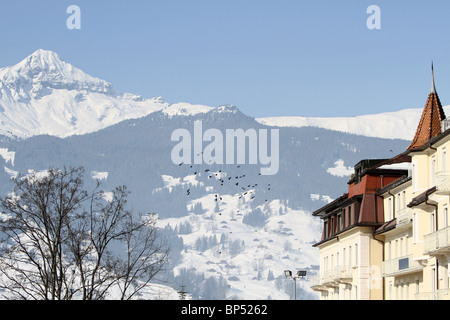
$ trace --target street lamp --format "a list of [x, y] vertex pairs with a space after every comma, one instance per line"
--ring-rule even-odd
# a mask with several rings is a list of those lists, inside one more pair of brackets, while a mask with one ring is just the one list
[[298, 271], [296, 272], [297, 276], [292, 277], [292, 271], [288, 270], [285, 270], [284, 273], [286, 278], [292, 278], [294, 281], [294, 300], [298, 300], [297, 299], [296, 291], [297, 293], [296, 284], [296, 279], [298, 279], [306, 277], [307, 271], [301, 270], [303, 271]]

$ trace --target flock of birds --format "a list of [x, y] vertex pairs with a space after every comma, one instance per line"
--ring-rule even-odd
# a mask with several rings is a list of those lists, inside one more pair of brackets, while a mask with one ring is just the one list
[[[214, 172], [210, 169], [205, 169], [200, 171], [194, 171], [193, 173], [196, 177], [206, 173], [208, 179], [215, 179], [222, 186], [229, 185], [237, 189], [239, 194], [239, 199], [241, 199], [248, 194], [252, 194], [250, 199], [255, 199], [256, 195], [253, 189], [259, 185], [256, 183], [249, 183], [244, 180], [248, 175], [244, 174], [229, 176], [221, 170]], [[215, 194], [215, 201], [217, 202], [223, 200], [220, 194]], [[266, 187], [266, 190], [269, 191], [272, 189], [270, 182]], [[186, 190], [187, 196], [190, 196], [191, 192], [191, 188]], [[236, 168], [240, 169], [242, 165], [237, 165]], [[189, 165], [190, 169], [194, 169], [193, 165]], [[182, 163], [178, 165], [181, 166], [186, 165]], [[269, 201], [265, 198], [265, 202]], [[262, 175], [259, 172], [258, 175]]]

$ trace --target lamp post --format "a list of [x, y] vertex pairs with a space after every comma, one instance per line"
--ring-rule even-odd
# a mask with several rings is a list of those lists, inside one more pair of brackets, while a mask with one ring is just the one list
[[297, 276], [293, 276], [292, 271], [288, 270], [285, 270], [284, 273], [286, 278], [292, 278], [294, 281], [294, 300], [297, 300], [297, 296], [296, 291], [297, 291], [296, 286], [296, 279], [298, 279], [306, 277], [307, 272], [305, 271], [298, 271], [296, 272]]
[[181, 285], [181, 291], [178, 292], [180, 299], [181, 300], [185, 300], [187, 296], [188, 292], [185, 291], [185, 285]]

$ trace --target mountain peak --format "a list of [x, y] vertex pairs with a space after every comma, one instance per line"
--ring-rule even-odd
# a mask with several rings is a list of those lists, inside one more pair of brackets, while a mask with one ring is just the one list
[[51, 66], [62, 66], [64, 63], [60, 58], [58, 54], [50, 50], [38, 49], [32, 54], [23, 60], [20, 64], [28, 65], [30, 68], [37, 69], [47, 69]]
[[62, 137], [96, 131], [124, 120], [138, 118], [160, 110], [168, 106], [162, 98], [145, 99], [133, 94], [116, 92], [108, 82], [91, 76], [61, 59], [57, 53], [49, 50], [39, 49], [15, 65], [10, 67], [0, 68], [0, 129], [0, 135], [6, 135], [12, 137], [29, 137], [34, 135], [45, 134]]
[[63, 61], [58, 54], [50, 50], [38, 49], [33, 53], [20, 62], [16, 66], [12, 67], [18, 69], [25, 71], [29, 71], [31, 70], [33, 74], [37, 74], [38, 72], [57, 73], [68, 81], [81, 80], [79, 77], [81, 73], [85, 75], [82, 71]]
[[[14, 66], [0, 69], [0, 81], [1, 87], [11, 94], [11, 97], [17, 98], [17, 92], [21, 91], [19, 95], [20, 99], [40, 98], [51, 93], [53, 89], [83, 90], [108, 94], [115, 94], [112, 85], [105, 81], [91, 76], [61, 59], [58, 54], [49, 50], [39, 49]], [[23, 91], [24, 87], [30, 90]]]

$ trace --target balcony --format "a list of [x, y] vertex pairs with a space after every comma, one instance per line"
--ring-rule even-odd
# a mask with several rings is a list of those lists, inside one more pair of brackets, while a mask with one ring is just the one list
[[339, 287], [339, 284], [351, 284], [353, 280], [353, 268], [348, 266], [339, 266], [327, 271], [320, 275], [315, 276], [311, 280], [311, 288], [316, 291], [326, 291], [331, 288]]
[[450, 290], [448, 289], [439, 289], [438, 291], [434, 292], [425, 292], [417, 294], [414, 297], [415, 300], [450, 300]]
[[450, 194], [450, 171], [444, 171], [436, 173], [436, 180], [435, 178], [436, 186], [436, 192], [440, 194]]
[[328, 291], [329, 288], [328, 287], [324, 285], [324, 277], [320, 275], [315, 275], [315, 276], [311, 278], [311, 289], [313, 289], [315, 291]]
[[333, 275], [334, 281], [341, 283], [352, 283], [353, 278], [352, 273], [352, 268], [351, 268], [347, 266], [339, 266], [341, 267], [337, 267], [334, 269], [334, 273]]
[[412, 222], [412, 209], [408, 207], [398, 211], [397, 216], [397, 223], [396, 228], [406, 228], [410, 226]]
[[339, 285], [339, 283], [334, 279], [336, 278], [335, 273], [335, 268], [324, 273], [323, 281], [323, 285], [327, 287], [338, 287]]
[[391, 259], [384, 262], [382, 266], [383, 268], [383, 277], [395, 276], [400, 275], [411, 273], [422, 270], [422, 266], [418, 262], [413, 260], [413, 255], [409, 255], [403, 257]]
[[450, 253], [450, 227], [445, 228], [432, 233], [424, 236], [424, 254], [434, 255]]

